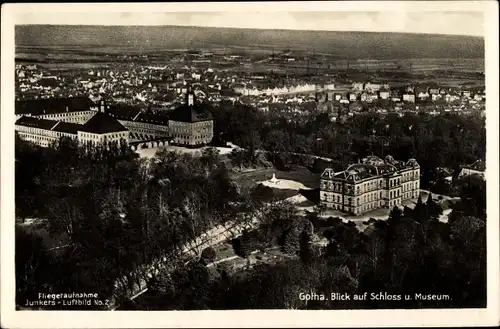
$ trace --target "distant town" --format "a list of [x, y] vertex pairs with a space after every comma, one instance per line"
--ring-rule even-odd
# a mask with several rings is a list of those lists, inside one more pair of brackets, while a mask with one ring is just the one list
[[[35, 64], [16, 64], [16, 100], [23, 100], [45, 98], [60, 98], [84, 96], [94, 100], [104, 97], [112, 99], [115, 103], [133, 106], [154, 111], [173, 109], [182, 103], [188, 85], [192, 86], [199, 99], [217, 103], [225, 100], [251, 105], [262, 111], [279, 112], [293, 119], [312, 110], [332, 113], [332, 119], [337, 119], [344, 115], [352, 115], [370, 111], [381, 113], [427, 112], [435, 115], [451, 112], [465, 114], [484, 112], [485, 92], [484, 85], [474, 85], [451, 86], [434, 82], [428, 77], [429, 82], [419, 82], [420, 74], [416, 74], [413, 82], [401, 83], [392, 83], [390, 78], [376, 72], [378, 68], [371, 63], [371, 72], [364, 72], [358, 68], [352, 68], [349, 75], [349, 61], [335, 75], [332, 66], [324, 63], [312, 65], [309, 58], [296, 59], [290, 51], [254, 61], [243, 55], [218, 55], [208, 52], [174, 52], [168, 55], [168, 63], [163, 65], [148, 65], [148, 56], [115, 56], [116, 63], [99, 65], [92, 69], [40, 67]], [[268, 65], [271, 69], [262, 72], [252, 72], [244, 67]], [[389, 71], [401, 69], [397, 62], [390, 67], [386, 60], [381, 68]], [[482, 74], [478, 72], [470, 75], [477, 78]], [[105, 59], [112, 61], [109, 55]]]

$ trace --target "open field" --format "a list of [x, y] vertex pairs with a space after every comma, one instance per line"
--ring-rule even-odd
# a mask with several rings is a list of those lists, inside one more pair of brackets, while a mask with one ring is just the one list
[[[344, 72], [348, 69], [352, 71], [371, 72], [381, 71], [386, 72], [404, 72], [417, 74], [436, 71], [449, 71], [465, 73], [470, 72], [484, 72], [484, 58], [443, 58], [439, 57], [433, 58], [419, 58], [405, 57], [386, 59], [378, 59], [375, 52], [366, 58], [356, 57], [350, 59], [330, 54], [320, 56], [312, 54], [304, 54], [308, 59], [297, 58], [294, 62], [284, 63], [270, 63], [267, 59], [268, 53], [257, 56], [262, 59], [245, 68], [254, 72], [275, 70], [276, 71], [299, 72], [317, 72], [335, 71]], [[59, 47], [35, 46], [16, 46], [16, 61], [21, 62], [30, 62], [44, 64], [78, 64], [101, 65], [113, 62], [116, 56], [128, 53], [129, 47], [122, 46], [101, 48], [97, 49], [91, 46], [67, 46], [63, 45]], [[145, 49], [141, 54], [148, 55], [147, 62], [168, 62], [173, 50], [167, 52], [149, 51]], [[247, 56], [255, 56], [251, 46], [246, 46], [243, 53]], [[223, 53], [230, 54], [232, 50], [226, 48]], [[146, 60], [144, 57], [135, 60]], [[241, 68], [241, 65], [236, 65], [237, 69]], [[309, 57], [316, 57], [312, 61]]]

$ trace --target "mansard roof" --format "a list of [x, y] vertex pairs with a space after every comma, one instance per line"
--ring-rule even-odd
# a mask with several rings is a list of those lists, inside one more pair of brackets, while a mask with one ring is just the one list
[[415, 159], [411, 158], [411, 160], [410, 158], [406, 164], [406, 166], [419, 167], [420, 167], [418, 163]]
[[391, 156], [386, 156], [384, 160], [372, 155], [363, 159], [361, 163], [353, 164], [343, 171], [335, 173], [332, 168], [327, 168], [321, 175], [321, 179], [336, 179], [345, 180], [349, 182], [357, 182], [371, 177], [399, 175], [399, 171], [409, 167], [419, 167], [419, 166], [415, 159], [411, 159], [406, 162], [396, 160]]

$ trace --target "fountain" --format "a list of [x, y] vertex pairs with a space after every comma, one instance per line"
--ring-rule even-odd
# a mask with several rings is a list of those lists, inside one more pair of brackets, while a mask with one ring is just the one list
[[270, 180], [271, 183], [276, 184], [280, 181], [275, 177], [275, 173], [273, 173], [273, 175], [271, 179]]

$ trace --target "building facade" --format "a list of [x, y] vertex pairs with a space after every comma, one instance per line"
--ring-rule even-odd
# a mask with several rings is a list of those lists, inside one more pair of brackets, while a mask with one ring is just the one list
[[130, 139], [136, 141], [144, 141], [167, 137], [169, 136], [168, 117], [166, 114], [160, 113], [154, 113], [131, 107], [119, 106], [112, 106], [107, 109], [109, 114], [120, 122], [125, 127], [130, 131]]
[[247, 86], [241, 87], [236, 87], [233, 89], [235, 93], [236, 92], [245, 96], [249, 96], [270, 95], [278, 95], [292, 93], [299, 93], [314, 92], [318, 89], [316, 84], [310, 84], [306, 83], [306, 84], [295, 85], [291, 85], [280, 87], [276, 87], [270, 88], [272, 87], [264, 88], [260, 89], [256, 87]]
[[20, 138], [32, 142], [37, 145], [44, 147], [48, 147], [61, 138], [66, 137], [78, 140], [81, 145], [90, 144], [94, 145], [103, 144], [115, 143], [119, 144], [123, 143], [128, 144], [129, 140], [129, 131], [115, 119], [99, 109], [86, 123], [82, 124], [62, 121], [50, 120], [42, 118], [29, 116], [23, 116], [15, 122], [15, 128]]
[[389, 155], [383, 160], [374, 156], [369, 156], [357, 164], [353, 164], [343, 171], [335, 172], [329, 167], [321, 174], [320, 191], [320, 202], [328, 208], [356, 215], [381, 208], [390, 208], [401, 205], [402, 201], [418, 197], [420, 192], [420, 166], [414, 158], [404, 162], [395, 160]]
[[214, 127], [212, 114], [201, 104], [196, 102], [196, 97], [193, 91], [190, 88], [186, 94], [186, 99], [184, 105], [176, 109], [170, 114], [169, 121], [169, 129], [170, 137], [172, 137], [172, 144], [187, 147], [200, 147], [208, 144], [212, 141], [214, 133]]
[[28, 141], [43, 147], [47, 147], [62, 137], [75, 138], [77, 137], [77, 132], [80, 125], [76, 124], [44, 119], [33, 117], [24, 116], [15, 121], [15, 130], [21, 139]]

